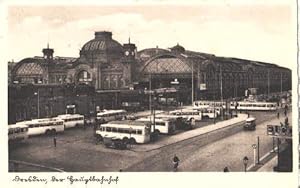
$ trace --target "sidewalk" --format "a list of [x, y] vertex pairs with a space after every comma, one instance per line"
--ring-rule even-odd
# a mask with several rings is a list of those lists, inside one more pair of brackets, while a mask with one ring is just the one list
[[238, 114], [238, 117], [233, 118], [228, 120], [222, 121], [215, 124], [207, 125], [207, 126], [183, 132], [176, 135], [165, 137], [160, 140], [150, 144], [138, 145], [134, 146], [131, 150], [136, 151], [149, 151], [161, 148], [165, 146], [173, 144], [182, 141], [195, 137], [204, 135], [207, 137], [212, 136], [207, 134], [227, 127], [240, 125], [246, 120], [248, 116], [245, 114]]
[[274, 156], [272, 159], [267, 162], [261, 167], [256, 171], [259, 172], [273, 172], [273, 167], [277, 166], [277, 162], [278, 158], [277, 156]]

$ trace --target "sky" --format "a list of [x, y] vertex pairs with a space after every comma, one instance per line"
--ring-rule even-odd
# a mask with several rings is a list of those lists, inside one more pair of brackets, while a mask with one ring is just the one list
[[7, 19], [6, 48], [7, 52], [5, 56], [6, 61], [19, 61], [25, 57], [42, 56], [42, 48], [46, 47], [49, 41], [50, 48], [54, 48], [54, 56], [79, 57], [79, 50], [85, 43], [94, 38], [94, 31], [111, 31], [114, 39], [122, 44], [128, 42], [128, 38], [137, 45], [138, 50], [155, 47], [170, 48], [178, 43], [188, 50], [214, 54], [218, 56], [233, 57], [273, 63], [290, 68], [296, 63], [296, 31], [293, 4], [288, 1], [274, 4], [266, 3], [239, 3], [223, 1], [219, 3], [176, 4], [164, 3], [156, 3], [148, 4], [134, 3], [118, 5], [114, 4], [103, 4], [74, 6], [58, 5], [47, 6], [43, 5], [10, 5], [7, 9]]

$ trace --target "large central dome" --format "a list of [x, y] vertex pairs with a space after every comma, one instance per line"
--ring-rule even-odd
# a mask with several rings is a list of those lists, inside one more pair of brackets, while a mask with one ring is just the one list
[[114, 56], [117, 55], [122, 55], [123, 53], [123, 49], [121, 44], [116, 41], [112, 39], [112, 32], [102, 31], [98, 32], [95, 32], [95, 38], [84, 44], [81, 50], [80, 54], [89, 55], [89, 54], [106, 53], [107, 55], [114, 54]]

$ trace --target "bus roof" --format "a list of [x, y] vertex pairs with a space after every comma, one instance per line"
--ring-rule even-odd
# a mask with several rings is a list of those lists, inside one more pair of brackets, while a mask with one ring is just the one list
[[250, 117], [246, 119], [246, 123], [247, 122], [255, 121], [257, 119], [253, 117]]
[[[170, 121], [174, 118], [168, 117], [155, 117], [155, 121], [159, 122], [166, 121]], [[140, 118], [135, 121], [148, 121], [151, 122], [149, 121], [154, 121], [154, 118], [152, 117], [142, 117], [144, 118]]]
[[237, 101], [237, 103], [242, 104], [276, 104], [277, 106], [277, 103], [275, 102], [263, 102], [251, 101], [253, 102], [247, 101]]
[[9, 127], [7, 128], [27, 128], [28, 126], [24, 124], [12, 124], [7, 126]]
[[126, 113], [126, 110], [125, 110], [119, 109], [121, 110], [104, 110], [100, 112], [97, 113], [97, 115], [111, 114], [116, 113]]
[[83, 115], [79, 114], [60, 114], [62, 115], [58, 115], [57, 117], [62, 118], [77, 117], [83, 117]]
[[130, 126], [128, 127], [133, 126], [142, 126], [151, 125], [148, 123], [142, 122], [129, 120], [126, 120], [122, 121], [112, 121], [108, 123], [100, 125], [103, 126], [112, 126], [110, 125], [117, 126]]

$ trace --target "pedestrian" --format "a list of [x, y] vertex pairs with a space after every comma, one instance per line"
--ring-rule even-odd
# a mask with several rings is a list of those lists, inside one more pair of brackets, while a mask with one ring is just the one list
[[284, 115], [287, 116], [287, 110], [285, 108], [284, 113]]
[[224, 172], [229, 172], [229, 168], [227, 167], [225, 167], [223, 171]]
[[277, 111], [277, 117], [279, 120], [280, 115], [279, 111], [278, 113]]
[[285, 125], [281, 122], [280, 121], [280, 126], [283, 127]]
[[55, 135], [53, 139], [54, 147], [56, 147], [56, 142], [57, 140]]
[[288, 126], [289, 122], [288, 124], [288, 117], [286, 117], [285, 120], [285, 126]]
[[172, 161], [173, 161], [173, 171], [176, 172], [178, 168], [179, 164], [179, 160], [180, 162], [179, 158], [175, 155], [177, 154], [175, 154]]
[[250, 113], [248, 112], [247, 111], [248, 119], [250, 117]]

